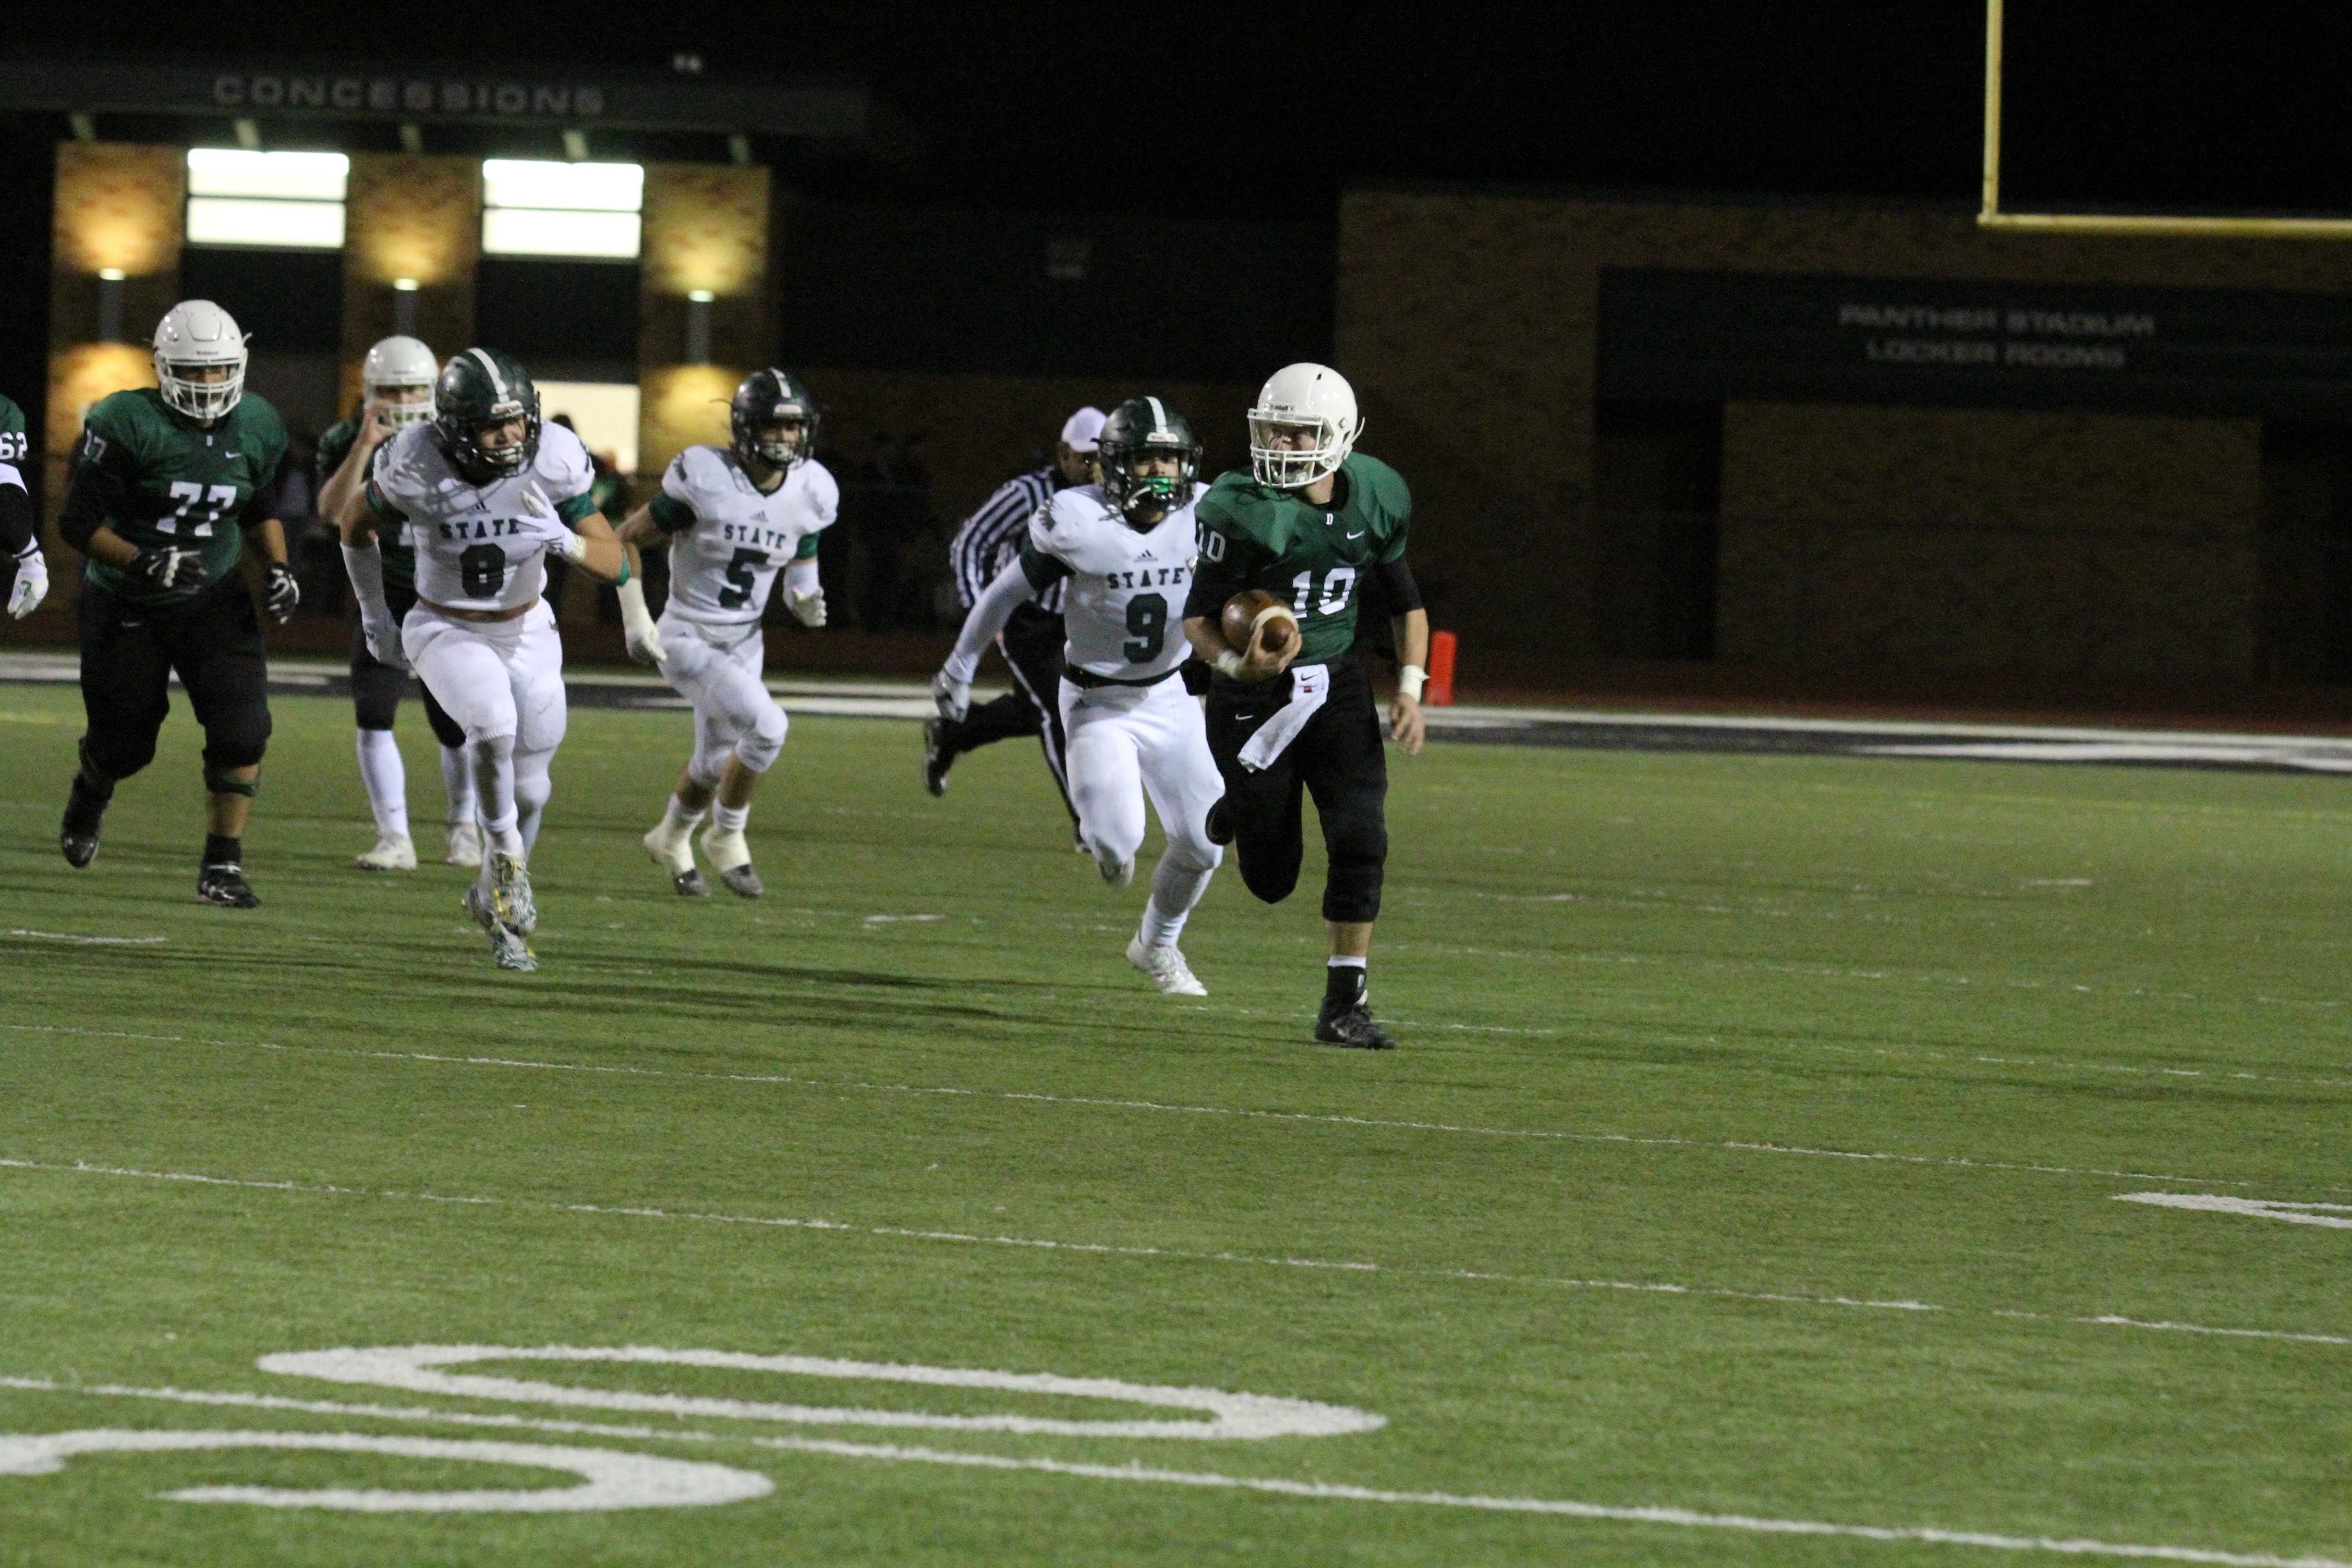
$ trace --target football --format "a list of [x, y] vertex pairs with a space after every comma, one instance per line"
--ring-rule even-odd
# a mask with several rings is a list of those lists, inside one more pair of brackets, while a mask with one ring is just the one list
[[1283, 599], [1262, 589], [1247, 589], [1227, 600], [1221, 615], [1221, 627], [1227, 643], [1237, 650], [1245, 652], [1258, 626], [1270, 621], [1276, 623], [1267, 631], [1267, 646], [1270, 651], [1279, 652], [1299, 636], [1296, 615]]

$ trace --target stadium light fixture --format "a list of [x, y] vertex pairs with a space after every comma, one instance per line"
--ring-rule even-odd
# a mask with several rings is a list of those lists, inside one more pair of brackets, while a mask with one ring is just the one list
[[336, 250], [344, 244], [349, 159], [342, 153], [257, 152], [239, 149], [191, 148], [186, 154], [187, 195], [184, 235], [188, 244]]
[[2220, 216], [2106, 213], [2019, 213], [2003, 211], [2000, 200], [2000, 167], [2001, 142], [2003, 0], [1988, 0], [1983, 131], [1982, 205], [1977, 220], [1980, 227], [2008, 231], [2159, 237], [2352, 238], [2352, 218], [2273, 216]]

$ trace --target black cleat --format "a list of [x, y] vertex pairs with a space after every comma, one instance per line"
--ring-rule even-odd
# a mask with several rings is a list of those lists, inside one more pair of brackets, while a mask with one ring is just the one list
[[698, 868], [690, 867], [682, 871], [673, 871], [671, 877], [673, 892], [681, 898], [707, 899], [710, 897], [710, 889]]
[[947, 747], [945, 735], [946, 721], [933, 717], [923, 723], [924, 744], [923, 773], [925, 787], [935, 797], [944, 795], [947, 776], [954, 759], [954, 753]]
[[739, 896], [748, 899], [758, 899], [764, 895], [764, 883], [749, 862], [739, 866], [719, 869], [719, 876], [723, 884]]
[[261, 901], [243, 877], [240, 865], [229, 863], [205, 864], [201, 868], [197, 886], [197, 895], [200, 901], [226, 908], [251, 909], [259, 907]]
[[1222, 846], [1230, 845], [1237, 836], [1231, 810], [1225, 799], [1222, 797], [1211, 805], [1205, 816], [1204, 830], [1206, 836], [1213, 844]]
[[100, 826], [108, 801], [92, 795], [85, 789], [82, 776], [78, 773], [70, 787], [68, 802], [60, 826], [59, 846], [68, 864], [77, 868], [86, 868], [93, 860], [99, 847]]
[[1327, 1001], [1318, 1015], [1313, 1037], [1318, 1043], [1350, 1048], [1382, 1050], [1395, 1048], [1395, 1039], [1373, 1019], [1361, 1001], [1340, 1007]]

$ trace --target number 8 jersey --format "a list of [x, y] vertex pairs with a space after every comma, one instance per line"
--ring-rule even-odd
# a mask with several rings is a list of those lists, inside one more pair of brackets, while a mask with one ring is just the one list
[[762, 616], [776, 574], [790, 561], [815, 559], [821, 531], [837, 519], [839, 501], [838, 485], [826, 468], [813, 458], [793, 463], [775, 490], [760, 492], [730, 449], [698, 445], [681, 451], [666, 470], [660, 493], [648, 506], [652, 519], [670, 538], [671, 577], [666, 614], [709, 625], [755, 623]]
[[368, 483], [368, 498], [382, 519], [404, 521], [415, 553], [415, 587], [420, 599], [440, 607], [475, 611], [508, 610], [530, 605], [544, 592], [546, 550], [562, 533], [598, 510], [589, 493], [595, 475], [585, 447], [571, 429], [551, 422], [543, 426], [535, 460], [524, 472], [477, 485], [455, 468], [429, 424], [410, 426], [378, 448]]

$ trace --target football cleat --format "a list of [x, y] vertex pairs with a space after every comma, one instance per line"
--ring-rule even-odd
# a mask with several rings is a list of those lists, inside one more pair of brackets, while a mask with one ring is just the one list
[[232, 863], [207, 863], [200, 868], [197, 889], [199, 901], [221, 907], [242, 909], [258, 908], [261, 901], [244, 878], [239, 865]]
[[1127, 960], [1136, 968], [1150, 977], [1160, 991], [1173, 995], [1206, 996], [1207, 990], [1192, 973], [1181, 952], [1173, 946], [1146, 946], [1139, 936], [1130, 940], [1126, 950]]
[[658, 824], [641, 837], [649, 858], [669, 871], [673, 891], [679, 897], [708, 898], [710, 890], [693, 861], [690, 825], [672, 834], [665, 824]]
[[489, 904], [499, 923], [517, 935], [526, 937], [535, 931], [537, 917], [535, 899], [523, 858], [494, 850], [489, 853], [490, 877]]
[[1391, 1049], [1396, 1046], [1393, 1037], [1373, 1019], [1361, 1001], [1342, 1006], [1327, 1001], [1319, 1012], [1313, 1037], [1318, 1043], [1350, 1048], [1373, 1049]]
[[757, 899], [764, 895], [764, 883], [751, 865], [747, 863], [737, 867], [722, 868], [719, 873], [722, 882], [739, 896], [749, 899]]
[[445, 864], [477, 868], [480, 866], [484, 848], [482, 834], [478, 824], [474, 822], [451, 823], [447, 830]]
[[714, 819], [701, 834], [701, 849], [730, 889], [747, 899], [762, 896], [765, 887], [751, 867], [751, 858], [744, 834], [740, 830], [721, 831]]
[[485, 898], [478, 882], [468, 886], [462, 900], [468, 914], [488, 935], [494, 962], [499, 968], [511, 972], [529, 973], [537, 971], [538, 960], [523, 938], [502, 923], [495, 911], [491, 900]]
[[355, 864], [362, 868], [373, 871], [415, 870], [418, 863], [413, 842], [406, 835], [382, 835], [373, 849], [355, 857]]
[[99, 847], [100, 826], [108, 802], [92, 797], [83, 790], [81, 777], [78, 773], [72, 784], [60, 827], [59, 845], [65, 858], [75, 868], [86, 868], [92, 861]]
[[925, 786], [931, 796], [940, 796], [945, 793], [947, 776], [953, 762], [954, 754], [946, 745], [946, 720], [932, 717], [923, 723], [924, 752], [923, 774]]
[[1232, 811], [1226, 800], [1222, 797], [1209, 807], [1204, 819], [1204, 834], [1212, 843], [1221, 846], [1230, 845], [1237, 835]]

